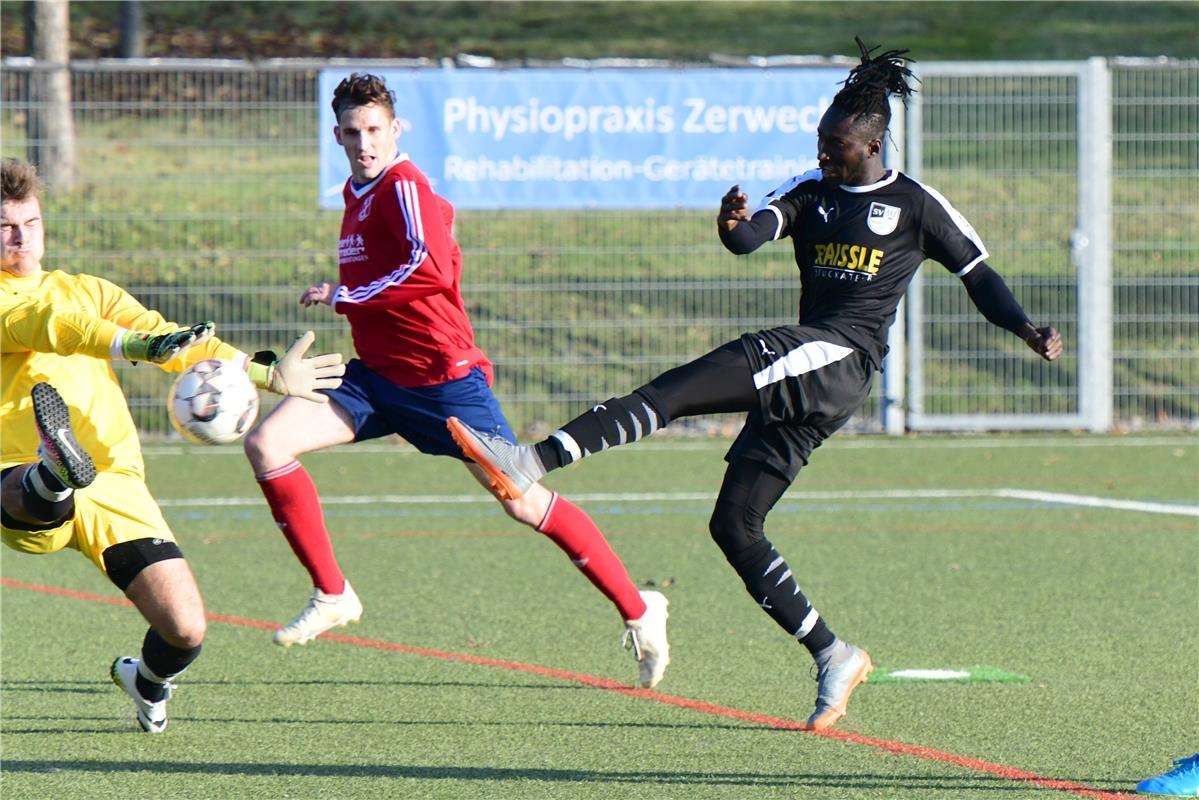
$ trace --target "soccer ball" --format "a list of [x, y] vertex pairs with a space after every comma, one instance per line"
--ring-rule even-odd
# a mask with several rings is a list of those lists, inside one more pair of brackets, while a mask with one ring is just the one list
[[208, 359], [196, 363], [181, 374], [173, 385], [169, 400], [169, 415], [174, 428], [186, 439], [198, 444], [223, 444], [238, 440], [249, 430], [257, 416], [259, 405], [258, 391], [243, 368], [230, 360]]

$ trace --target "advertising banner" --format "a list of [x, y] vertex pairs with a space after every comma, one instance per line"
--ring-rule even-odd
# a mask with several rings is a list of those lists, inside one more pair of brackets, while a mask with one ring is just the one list
[[[403, 127], [398, 147], [428, 176], [436, 191], [461, 209], [635, 209], [714, 208], [727, 188], [739, 183], [754, 203], [789, 178], [816, 166], [816, 132], [819, 120], [845, 76], [844, 67], [767, 70], [705, 69], [673, 70], [641, 69], [375, 70], [396, 94], [396, 114]], [[341, 190], [349, 173], [345, 155], [332, 136], [335, 120], [330, 104], [335, 87], [353, 68], [325, 69], [320, 76], [320, 204], [329, 209], [342, 207]]]

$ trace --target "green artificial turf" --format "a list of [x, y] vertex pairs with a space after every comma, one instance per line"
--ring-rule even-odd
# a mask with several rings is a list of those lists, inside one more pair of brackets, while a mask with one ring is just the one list
[[[1077, 790], [1045, 788], [1012, 775], [1031, 775], [1097, 791], [1123, 791], [1194, 748], [1199, 652], [1199, 526], [1194, 518], [997, 496], [1000, 487], [1195, 507], [1199, 443], [1190, 438], [1010, 437], [841, 438], [825, 446], [768, 520], [767, 532], [835, 632], [868, 648], [881, 669], [983, 666], [1029, 678], [1026, 682], [920, 683], [879, 680], [856, 691], [839, 739], [772, 727], [769, 720], [803, 721], [816, 695], [806, 653], [761, 613], [705, 533], [722, 466], [723, 442], [651, 442], [577, 464], [549, 481], [595, 515], [638, 584], [662, 590], [671, 600], [672, 664], [658, 692], [707, 704], [693, 709], [513, 667], [527, 665], [632, 684], [636, 666], [621, 646], [619, 617], [550, 543], [507, 519], [454, 461], [372, 446], [305, 457], [324, 495], [339, 560], [367, 607], [361, 624], [337, 632], [354, 637], [283, 650], [269, 643], [270, 627], [298, 613], [309, 590], [307, 576], [276, 532], [238, 448], [151, 448], [150, 481], [180, 539], [213, 615], [203, 655], [179, 681], [167, 733], [155, 737], [137, 731], [129, 702], [106, 678], [111, 658], [136, 653], [144, 628], [135, 611], [95, 599], [120, 595], [73, 551], [40, 558], [3, 553], [0, 792], [7, 798], [576, 798], [651, 797], [1004, 798], [1080, 796]], [[972, 759], [1008, 770], [997, 774], [946, 757]], [[26, 584], [65, 589], [81, 596], [49, 595]]]

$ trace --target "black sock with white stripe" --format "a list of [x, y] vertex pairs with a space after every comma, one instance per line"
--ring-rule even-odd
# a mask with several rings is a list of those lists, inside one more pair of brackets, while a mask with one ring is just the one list
[[799, 588], [786, 562], [767, 539], [761, 539], [734, 555], [726, 554], [726, 558], [741, 577], [747, 590], [762, 609], [784, 629], [806, 647], [814, 656], [834, 644], [838, 640]]
[[144, 637], [136, 682], [136, 686], [142, 697], [151, 702], [158, 702], [166, 696], [166, 685], [171, 679], [180, 674], [199, 656], [202, 646], [180, 649], [170, 644], [153, 629], [149, 629]]
[[545, 440], [535, 445], [537, 456], [548, 471], [571, 463], [588, 455], [617, 446], [634, 442], [652, 434], [666, 423], [639, 390], [620, 398], [612, 398], [594, 407], [565, 425]]
[[26, 470], [21, 479], [22, 492], [21, 497], [24, 510], [40, 523], [51, 523], [68, 517], [74, 508], [74, 490], [66, 486], [41, 462]]
[[667, 371], [625, 397], [610, 399], [566, 424], [549, 438], [533, 446], [537, 456], [548, 472], [605, 449], [639, 440], [679, 418], [719, 413], [746, 412], [758, 406], [757, 392], [743, 345], [736, 339], [693, 361]]

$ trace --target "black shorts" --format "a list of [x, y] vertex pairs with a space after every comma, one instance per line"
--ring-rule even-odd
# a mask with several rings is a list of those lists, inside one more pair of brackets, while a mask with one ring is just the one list
[[742, 457], [766, 463], [790, 480], [794, 479], [814, 449], [849, 420], [869, 396], [874, 370], [867, 354], [833, 332], [797, 325], [791, 325], [743, 335], [741, 339], [753, 377], [759, 400], [759, 407], [748, 415], [746, 424], [726, 455], [727, 462]]

